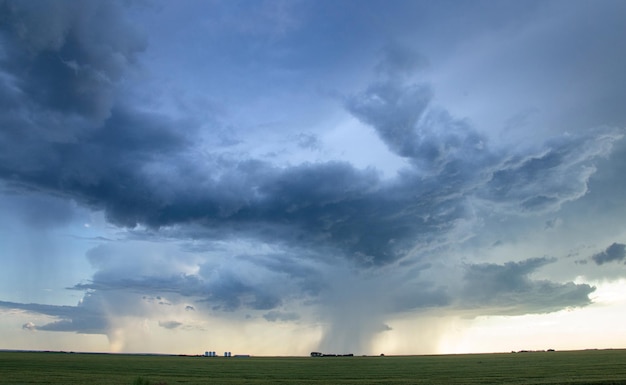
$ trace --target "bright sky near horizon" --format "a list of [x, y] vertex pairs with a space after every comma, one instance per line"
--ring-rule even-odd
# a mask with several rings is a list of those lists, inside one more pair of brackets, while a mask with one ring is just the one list
[[626, 138], [626, 17], [626, 2], [620, 0], [514, 1], [251, 0], [243, 1], [0, 1], [0, 349], [19, 349], [202, 354], [206, 351], [261, 355], [305, 355], [312, 351], [363, 354], [411, 354], [626, 347]]

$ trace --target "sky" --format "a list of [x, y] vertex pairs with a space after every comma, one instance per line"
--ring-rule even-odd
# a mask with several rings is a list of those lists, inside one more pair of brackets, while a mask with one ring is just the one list
[[211, 351], [258, 355], [306, 355], [313, 351], [343, 354], [417, 354], [626, 347], [626, 179], [626, 44], [626, 1], [510, 1], [245, 0], [241, 1], [0, 1], [0, 349], [193, 354]]

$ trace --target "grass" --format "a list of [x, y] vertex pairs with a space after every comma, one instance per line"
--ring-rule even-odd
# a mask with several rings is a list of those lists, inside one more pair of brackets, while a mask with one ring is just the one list
[[186, 356], [160, 356], [138, 355], [49, 353], [39, 352], [0, 352], [0, 385], [13, 384], [165, 385], [226, 384], [486, 384], [567, 384], [626, 385], [626, 350], [593, 350], [587, 351], [457, 355], [368, 357], [328, 357], [324, 358], [296, 357], [209, 358]]

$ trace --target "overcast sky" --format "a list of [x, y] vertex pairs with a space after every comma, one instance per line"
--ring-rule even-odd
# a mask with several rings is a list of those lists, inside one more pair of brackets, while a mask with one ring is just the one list
[[314, 350], [333, 353], [397, 354], [626, 347], [626, 241], [626, 74], [626, 1], [296, 1], [0, 1], [0, 348], [89, 351], [188, 353], [209, 351], [257, 354], [305, 355]]

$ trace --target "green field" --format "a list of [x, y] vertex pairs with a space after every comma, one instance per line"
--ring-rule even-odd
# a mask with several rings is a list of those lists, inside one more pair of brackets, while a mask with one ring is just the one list
[[140, 379], [153, 385], [200, 384], [622, 384], [626, 384], [626, 350], [591, 350], [587, 351], [457, 355], [362, 357], [292, 357], [212, 358], [185, 356], [158, 356], [103, 354], [81, 354], [34, 352], [0, 352], [0, 384], [98, 384], [107, 385], [140, 383]]

